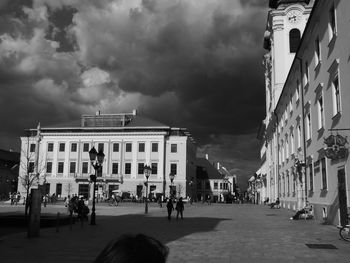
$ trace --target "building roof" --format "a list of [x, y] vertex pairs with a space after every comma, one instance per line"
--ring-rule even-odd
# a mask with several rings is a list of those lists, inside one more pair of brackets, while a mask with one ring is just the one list
[[197, 179], [203, 179], [201, 180], [207, 179], [205, 180], [216, 179], [223, 179], [224, 177], [206, 158], [197, 158], [196, 162], [197, 170]]
[[67, 122], [59, 123], [47, 126], [42, 126], [41, 129], [43, 130], [47, 129], [64, 128], [125, 128], [170, 128], [170, 127], [158, 121], [150, 119], [146, 117], [135, 115], [136, 116], [113, 114], [102, 114], [100, 115], [83, 115], [81, 120], [74, 120]]

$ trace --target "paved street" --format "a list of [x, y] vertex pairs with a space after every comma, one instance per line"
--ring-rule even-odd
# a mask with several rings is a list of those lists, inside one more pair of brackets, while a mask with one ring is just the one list
[[[185, 205], [185, 220], [167, 222], [165, 208], [160, 208], [152, 204], [148, 215], [144, 215], [144, 206], [140, 204], [123, 204], [119, 207], [99, 206], [97, 210], [97, 226], [91, 226], [87, 224], [82, 227], [78, 224], [74, 225], [72, 230], [67, 226], [60, 227], [58, 234], [54, 228], [41, 230], [39, 238], [30, 239], [26, 238], [26, 233], [17, 233], [0, 237], [0, 251], [2, 263], [13, 262], [92, 262], [95, 257], [110, 240], [124, 233], [143, 233], [157, 238], [166, 244], [171, 250], [167, 262], [173, 263], [184, 262], [327, 262], [347, 262], [350, 257], [350, 244], [340, 240], [337, 228], [333, 226], [323, 225], [313, 220], [290, 221], [289, 217], [293, 214], [290, 210], [280, 209], [273, 210], [265, 206], [248, 204], [238, 205], [214, 204], [210, 206], [203, 204]], [[305, 244], [333, 244], [337, 249], [311, 249]], [[63, 206], [42, 208], [47, 212], [66, 211]], [[0, 207], [1, 212], [22, 208]]]

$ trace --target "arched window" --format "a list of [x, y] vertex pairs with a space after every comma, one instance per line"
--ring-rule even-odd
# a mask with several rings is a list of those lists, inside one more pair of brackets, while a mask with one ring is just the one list
[[290, 53], [295, 53], [297, 51], [300, 41], [300, 32], [299, 30], [294, 28], [289, 33], [289, 39], [290, 49]]

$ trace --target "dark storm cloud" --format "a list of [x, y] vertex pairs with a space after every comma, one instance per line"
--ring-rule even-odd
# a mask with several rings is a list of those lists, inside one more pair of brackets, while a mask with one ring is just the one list
[[[101, 1], [57, 0], [33, 0], [28, 6], [22, 1], [10, 1], [0, 6], [1, 20], [9, 26], [0, 26], [0, 91], [3, 108], [10, 109], [11, 114], [0, 113], [0, 117], [7, 122], [7, 133], [19, 136], [24, 128], [34, 127], [39, 120], [45, 125], [68, 121], [86, 113], [92, 113], [99, 109], [103, 112], [128, 112], [135, 107], [141, 113], [169, 125], [189, 128], [198, 141], [202, 151], [213, 152], [213, 159], [225, 161], [227, 168], [250, 172], [255, 169], [250, 153], [255, 156], [258, 150], [253, 142], [259, 122], [264, 117], [263, 70], [260, 60], [263, 54], [262, 39], [266, 15], [267, 1], [186, 0], [105, 0]], [[239, 140], [240, 136], [246, 136], [249, 145]], [[247, 150], [238, 152], [233, 149], [241, 147]]]

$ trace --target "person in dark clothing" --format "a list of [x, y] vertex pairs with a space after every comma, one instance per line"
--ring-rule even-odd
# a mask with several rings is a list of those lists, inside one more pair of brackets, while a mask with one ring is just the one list
[[294, 220], [299, 220], [300, 215], [303, 214], [307, 213], [307, 211], [311, 211], [309, 210], [313, 208], [311, 206], [309, 202], [310, 201], [306, 201], [306, 203], [304, 207], [304, 208], [301, 209], [297, 211], [295, 215], [289, 219]]
[[156, 239], [142, 234], [138, 234], [136, 235], [124, 235], [108, 244], [97, 257], [93, 263], [130, 263], [143, 262], [145, 261], [155, 263], [165, 263], [169, 252], [169, 248]]
[[167, 206], [168, 218], [169, 222], [171, 219], [171, 214], [174, 209], [173, 203], [171, 198], [169, 198], [169, 199], [166, 206]]
[[181, 196], [176, 204], [176, 206], [177, 214], [176, 219], [178, 219], [180, 213], [181, 219], [183, 219], [184, 204], [182, 200], [182, 198]]

